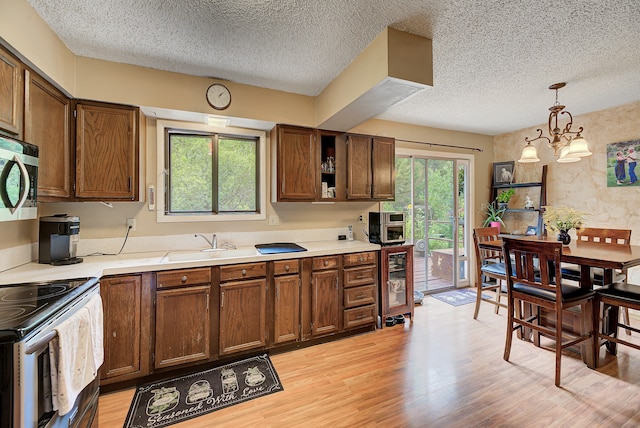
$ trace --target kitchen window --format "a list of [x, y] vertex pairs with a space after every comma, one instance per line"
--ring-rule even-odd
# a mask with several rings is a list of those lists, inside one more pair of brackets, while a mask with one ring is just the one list
[[158, 204], [157, 213], [158, 221], [166, 222], [260, 220], [265, 218], [265, 179], [262, 175], [265, 170], [265, 135], [263, 131], [233, 128], [217, 128], [205, 125], [164, 121], [158, 121]]

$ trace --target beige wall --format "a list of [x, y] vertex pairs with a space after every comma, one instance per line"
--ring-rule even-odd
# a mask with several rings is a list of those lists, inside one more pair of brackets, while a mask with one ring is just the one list
[[[586, 130], [582, 134], [588, 142], [593, 155], [574, 163], [557, 163], [552, 150], [546, 146], [546, 141], [534, 142], [541, 162], [533, 164], [515, 164], [515, 178], [518, 182], [539, 180], [541, 165], [548, 164], [547, 187], [547, 205], [565, 205], [591, 214], [586, 217], [585, 227], [596, 227], [628, 228], [633, 230], [631, 243], [640, 244], [639, 209], [640, 187], [607, 187], [606, 174], [606, 144], [626, 141], [640, 138], [640, 101], [600, 111], [574, 117], [574, 128], [581, 126]], [[495, 137], [495, 161], [518, 160], [525, 143], [524, 138], [537, 136], [536, 128], [542, 127], [546, 135], [547, 131], [546, 124]], [[521, 230], [527, 225], [536, 223], [520, 215], [509, 214], [508, 228]], [[523, 205], [524, 192], [520, 189], [514, 202], [516, 207]], [[537, 194], [534, 199], [532, 191], [532, 198], [537, 205]]]
[[[206, 103], [204, 94], [212, 79], [191, 76], [73, 56], [24, 0], [0, 2], [0, 36], [74, 97], [205, 113], [215, 113]], [[361, 228], [357, 226], [358, 213], [377, 209], [377, 203], [359, 202], [327, 204], [295, 203], [268, 203], [267, 214], [279, 215], [281, 225], [269, 226], [266, 221], [226, 222], [186, 224], [160, 224], [156, 222], [155, 213], [148, 210], [145, 203], [114, 203], [113, 209], [96, 202], [77, 203], [40, 203], [40, 215], [66, 213], [81, 216], [81, 236], [89, 238], [116, 237], [124, 236], [127, 218], [137, 218], [137, 229], [131, 236], [167, 235], [208, 232], [276, 230], [341, 227], [354, 223], [357, 238], [362, 239]], [[232, 106], [224, 112], [230, 116], [306, 126], [315, 126], [315, 98], [229, 82], [225, 82], [233, 93]], [[492, 137], [381, 121], [371, 120], [355, 128], [355, 132], [392, 136], [401, 139], [483, 148], [483, 152], [475, 152], [475, 175], [478, 204], [489, 196], [489, 165], [492, 160]], [[37, 221], [0, 222], [0, 249], [37, 241]], [[142, 171], [146, 182], [155, 183], [155, 146], [156, 142], [155, 121], [151, 119], [142, 124], [146, 136], [141, 146]], [[441, 149], [398, 142], [398, 147], [414, 146], [419, 149], [437, 151]], [[448, 151], [469, 154], [468, 150], [444, 149]]]

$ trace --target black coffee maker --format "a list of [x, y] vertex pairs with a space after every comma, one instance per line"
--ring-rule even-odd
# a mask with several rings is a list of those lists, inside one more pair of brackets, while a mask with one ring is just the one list
[[39, 227], [39, 263], [57, 265], [66, 265], [79, 263], [83, 261], [83, 258], [76, 257], [77, 243], [79, 239], [80, 223], [79, 217], [65, 214], [57, 214], [52, 216], [40, 218]]

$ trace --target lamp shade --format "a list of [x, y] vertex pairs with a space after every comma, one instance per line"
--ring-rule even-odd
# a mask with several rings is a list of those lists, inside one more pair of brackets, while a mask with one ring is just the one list
[[588, 147], [588, 142], [581, 136], [579, 135], [571, 141], [569, 148], [568, 154], [572, 157], [578, 157], [578, 158], [590, 156], [592, 155]]
[[539, 162], [540, 160], [537, 155], [537, 151], [535, 147], [528, 143], [525, 147], [522, 152], [521, 157], [518, 161], [520, 163], [530, 163]]
[[560, 151], [560, 155], [558, 159], [557, 158], [557, 162], [562, 163], [567, 163], [576, 162], [581, 160], [580, 157], [574, 156], [576, 155], [571, 154], [570, 147], [571, 146], [564, 146]]

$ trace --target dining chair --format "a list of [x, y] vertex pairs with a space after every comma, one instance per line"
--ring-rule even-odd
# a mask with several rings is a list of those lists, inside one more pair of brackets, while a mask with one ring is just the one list
[[[577, 241], [614, 246], [628, 246], [630, 242], [632, 229], [590, 228], [582, 228], [577, 231]], [[610, 270], [608, 272], [601, 268], [593, 268], [593, 276], [594, 286], [603, 286], [613, 283], [626, 281], [628, 274], [626, 269], [620, 271]], [[562, 278], [580, 282], [580, 267], [576, 265], [563, 263], [562, 268]], [[625, 307], [623, 311], [624, 323], [629, 325], [629, 309]], [[626, 328], [626, 333], [630, 336], [631, 330]]]
[[[495, 313], [498, 313], [500, 307], [507, 308], [505, 304], [500, 302], [502, 292], [506, 293], [506, 280], [505, 265], [502, 258], [502, 250], [489, 250], [478, 247], [481, 242], [500, 240], [498, 228], [492, 227], [474, 228], [473, 236], [476, 255], [477, 273], [476, 285], [477, 293], [476, 304], [473, 318], [477, 320], [481, 302], [484, 301], [495, 305]], [[483, 297], [483, 291], [495, 291], [495, 297]]]
[[599, 351], [601, 344], [601, 339], [605, 339], [605, 343], [607, 343], [607, 348], [612, 354], [616, 354], [616, 344], [620, 344], [640, 350], [640, 345], [619, 338], [617, 333], [620, 327], [640, 333], [640, 330], [629, 325], [628, 320], [620, 324], [618, 313], [621, 308], [626, 310], [630, 309], [640, 310], [640, 286], [624, 282], [619, 282], [596, 289], [594, 305], [594, 330], [596, 334], [595, 346], [594, 350], [595, 354], [595, 367], [597, 368], [599, 364]]
[[[512, 343], [513, 332], [519, 330], [524, 338], [528, 337], [524, 330], [531, 330], [537, 338], [541, 335], [555, 339], [555, 385], [560, 386], [561, 370], [561, 354], [564, 349], [580, 344], [583, 361], [593, 355], [593, 302], [595, 291], [562, 282], [561, 271], [562, 242], [522, 240], [503, 237], [503, 252], [507, 275], [508, 322], [504, 354], [504, 360], [509, 360]], [[562, 329], [563, 310], [580, 305], [581, 332], [575, 334]], [[541, 308], [545, 308], [556, 317], [553, 326], [544, 325], [542, 321]], [[516, 300], [532, 308], [528, 311], [516, 310]]]

